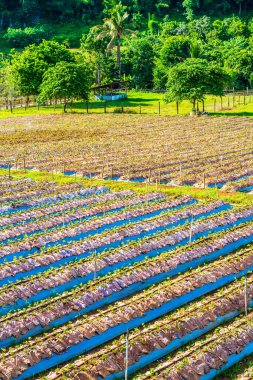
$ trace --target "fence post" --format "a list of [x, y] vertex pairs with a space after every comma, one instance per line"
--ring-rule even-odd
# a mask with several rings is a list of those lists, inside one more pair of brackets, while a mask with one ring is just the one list
[[106, 99], [104, 102], [104, 113], [107, 113], [107, 109], [106, 108], [107, 104], [106, 103]]
[[86, 102], [86, 110], [88, 114], [89, 112], [89, 105], [87, 100]]
[[179, 113], [179, 102], [176, 102], [176, 104], [177, 116]]
[[205, 106], [204, 101], [203, 99], [202, 106], [202, 110], [204, 113], [205, 109]]
[[246, 104], [246, 100], [245, 91], [244, 94], [244, 106]]

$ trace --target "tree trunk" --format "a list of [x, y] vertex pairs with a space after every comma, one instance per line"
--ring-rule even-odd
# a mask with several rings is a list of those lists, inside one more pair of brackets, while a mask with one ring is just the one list
[[64, 113], [66, 113], [67, 101], [65, 96], [64, 101]]
[[101, 83], [101, 74], [100, 63], [98, 63], [97, 70], [97, 83], [100, 87]]
[[239, 13], [238, 11], [239, 17], [241, 15], [242, 7], [242, 1], [240, 1], [239, 6]]
[[119, 75], [119, 79], [121, 82], [121, 49], [120, 36], [118, 36], [117, 52], [117, 60]]

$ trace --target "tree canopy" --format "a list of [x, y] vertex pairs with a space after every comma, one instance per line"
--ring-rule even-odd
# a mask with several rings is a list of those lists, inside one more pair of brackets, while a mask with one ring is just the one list
[[223, 69], [215, 65], [210, 65], [206, 60], [197, 58], [190, 58], [181, 63], [176, 65], [169, 70], [168, 77], [166, 99], [169, 102], [175, 101], [180, 102], [184, 100], [189, 100], [195, 109], [196, 101], [203, 101], [207, 93], [217, 96], [222, 96], [224, 93], [224, 88], [229, 82], [229, 76], [225, 73]]
[[13, 74], [21, 95], [27, 96], [32, 95], [37, 95], [39, 92], [39, 88], [42, 82], [43, 75], [47, 70], [58, 62], [62, 61], [69, 62], [73, 62], [74, 58], [70, 52], [63, 46], [54, 41], [43, 41], [39, 46], [31, 45], [25, 49], [21, 54], [17, 52], [13, 55], [12, 64]]
[[67, 101], [72, 98], [80, 98], [86, 101], [89, 97], [89, 93], [91, 84], [91, 74], [89, 66], [81, 64], [65, 62], [59, 62], [53, 67], [49, 68], [45, 74], [44, 74], [42, 83], [40, 87], [40, 100], [45, 101], [49, 99], [64, 99], [64, 112], [66, 109]]

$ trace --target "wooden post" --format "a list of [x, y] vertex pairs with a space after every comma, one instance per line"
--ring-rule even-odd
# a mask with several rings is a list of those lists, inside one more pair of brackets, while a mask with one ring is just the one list
[[87, 100], [86, 102], [86, 109], [87, 115], [89, 112], [89, 105]]
[[223, 105], [222, 96], [220, 97], [221, 105], [221, 111], [223, 109]]
[[235, 101], [235, 96], [233, 96], [233, 107], [234, 109]]
[[192, 241], [192, 236], [193, 222], [193, 216], [191, 216], [190, 229], [190, 234], [189, 243], [193, 242]]
[[244, 291], [244, 295], [245, 309], [245, 316], [249, 315], [248, 314], [248, 299], [247, 290], [248, 292], [247, 285], [247, 275], [245, 275]]
[[25, 155], [23, 159], [24, 165], [24, 171], [26, 168], [26, 160]]
[[246, 103], [246, 97], [244, 92], [244, 106]]
[[107, 106], [106, 101], [106, 99], [104, 102], [104, 113], [107, 113], [106, 104]]
[[176, 106], [177, 116], [179, 113], [179, 102], [176, 102]]
[[129, 348], [129, 331], [127, 328], [126, 335], [126, 344], [125, 359], [125, 380], [128, 380], [128, 358], [129, 354], [128, 356]]
[[96, 280], [97, 271], [96, 266], [96, 250], [94, 253], [94, 280]]
[[204, 101], [203, 99], [202, 106], [202, 112], [206, 111], [205, 110], [205, 106]]

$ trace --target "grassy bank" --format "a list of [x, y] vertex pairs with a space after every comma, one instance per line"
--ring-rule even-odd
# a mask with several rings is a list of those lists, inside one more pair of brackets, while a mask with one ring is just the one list
[[[174, 116], [177, 115], [177, 110], [176, 103], [172, 103], [166, 104], [164, 101], [164, 94], [147, 92], [141, 92], [129, 91], [127, 99], [119, 101], [106, 102], [106, 106], [103, 101], [95, 101], [92, 94], [88, 103], [88, 112], [91, 113], [119, 113], [123, 112], [125, 113], [159, 115], [157, 114]], [[221, 116], [225, 115], [230, 116], [253, 116], [253, 95], [245, 97], [245, 106], [243, 97], [236, 96], [233, 101], [233, 96], [224, 96], [222, 99], [211, 96], [207, 96], [204, 104], [204, 108], [210, 115]], [[44, 114], [50, 114], [54, 113], [58, 114], [63, 112], [63, 104], [57, 104], [56, 106], [52, 105], [39, 107], [35, 106], [31, 106], [26, 109], [24, 107], [14, 109], [12, 113], [8, 110], [0, 110], [0, 118], [4, 118]], [[72, 105], [68, 104], [67, 111], [69, 113], [87, 113], [87, 102], [74, 102]], [[192, 107], [191, 103], [187, 101], [183, 101], [179, 106], [179, 115], [186, 115], [190, 113]], [[199, 104], [200, 112], [203, 108], [203, 104]]]
[[[157, 191], [162, 192], [170, 196], [181, 195], [191, 195], [191, 196], [201, 200], [214, 200], [220, 199], [235, 204], [253, 204], [253, 195], [245, 193], [228, 193], [215, 189], [198, 189], [187, 186], [173, 187], [165, 185], [153, 185], [148, 187], [146, 183], [122, 182], [109, 180], [89, 179], [77, 176], [66, 176], [61, 173], [50, 172], [43, 172], [23, 170], [17, 170], [11, 169], [11, 176], [14, 178], [30, 178], [36, 181], [54, 181], [59, 184], [64, 184], [76, 182], [81, 183], [86, 187], [93, 186], [107, 186], [111, 191], [132, 190], [138, 193], [143, 193]], [[8, 169], [0, 169], [0, 175], [4, 175], [8, 178]]]

